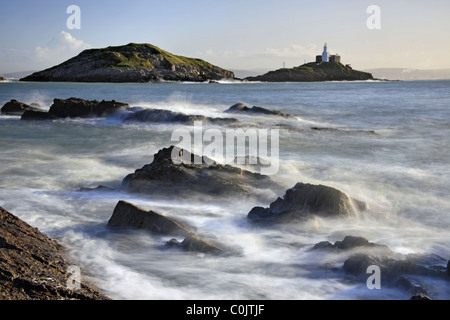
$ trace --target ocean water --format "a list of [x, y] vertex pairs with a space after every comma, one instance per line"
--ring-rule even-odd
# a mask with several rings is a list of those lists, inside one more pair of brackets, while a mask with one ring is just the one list
[[[342, 273], [329, 271], [324, 266], [341, 268], [346, 256], [309, 251], [316, 242], [341, 240], [347, 235], [362, 236], [373, 242], [384, 245], [401, 254], [418, 253], [434, 254], [450, 259], [450, 81], [372, 82], [279, 83], [179, 83], [133, 84], [31, 83], [9, 82], [0, 83], [0, 106], [13, 98], [26, 103], [38, 103], [44, 108], [49, 108], [54, 98], [114, 99], [135, 106], [164, 109], [214, 117], [225, 117], [224, 111], [237, 102], [263, 107], [295, 115], [295, 120], [268, 116], [231, 115], [247, 125], [263, 129], [279, 128], [280, 167], [273, 179], [289, 188], [300, 182], [329, 185], [366, 202], [371, 210], [348, 219], [314, 219], [287, 227], [261, 228], [251, 226], [245, 217], [255, 205], [267, 206], [281, 194], [267, 195], [267, 200], [243, 201], [226, 197], [181, 199], [175, 192], [170, 200], [151, 196], [147, 197], [120, 192], [79, 192], [80, 188], [101, 185], [117, 188], [126, 175], [151, 162], [156, 151], [176, 143], [170, 137], [179, 124], [124, 123], [117, 118], [101, 119], [68, 119], [40, 122], [25, 122], [14, 116], [0, 116], [0, 205], [64, 245], [69, 253], [83, 267], [83, 276], [92, 280], [112, 299], [407, 299], [412, 295], [395, 287], [382, 285], [381, 290], [369, 290], [365, 282], [351, 281]], [[239, 255], [213, 256], [164, 249], [164, 243], [172, 237], [157, 236], [145, 231], [125, 229], [112, 230], [106, 226], [119, 199], [191, 223], [201, 231], [236, 249]], [[428, 279], [434, 299], [450, 299], [448, 280]]]

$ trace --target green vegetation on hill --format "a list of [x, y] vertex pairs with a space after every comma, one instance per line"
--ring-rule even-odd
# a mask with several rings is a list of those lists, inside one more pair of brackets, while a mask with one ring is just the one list
[[166, 80], [173, 81], [201, 81], [226, 79], [234, 79], [234, 73], [213, 65], [201, 59], [186, 57], [172, 54], [153, 45], [146, 43], [142, 44], [134, 43], [120, 46], [110, 46], [105, 48], [85, 50], [78, 55], [56, 66], [33, 74], [20, 80], [27, 81], [61, 81], [96, 82], [142, 82]]

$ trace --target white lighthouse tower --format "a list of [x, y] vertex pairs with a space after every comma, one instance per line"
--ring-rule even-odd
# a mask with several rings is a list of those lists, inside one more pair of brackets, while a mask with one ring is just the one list
[[329, 62], [329, 56], [327, 48], [327, 44], [325, 42], [324, 49], [322, 55], [322, 62]]

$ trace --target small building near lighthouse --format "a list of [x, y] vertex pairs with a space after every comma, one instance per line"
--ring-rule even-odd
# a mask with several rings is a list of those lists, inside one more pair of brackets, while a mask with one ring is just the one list
[[322, 55], [317, 55], [316, 58], [316, 63], [323, 62], [331, 62], [340, 63], [341, 61], [341, 57], [339, 54], [333, 55], [329, 55], [329, 53], [327, 47], [327, 43], [325, 43]]

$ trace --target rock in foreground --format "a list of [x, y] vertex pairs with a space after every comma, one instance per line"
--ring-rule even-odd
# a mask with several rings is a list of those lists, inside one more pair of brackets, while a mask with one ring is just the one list
[[68, 271], [71, 264], [65, 255], [62, 246], [15, 216], [0, 207], [0, 299], [5, 300], [64, 300], [68, 299], [83, 300], [103, 300], [108, 298], [84, 281], [81, 273], [81, 286], [80, 290], [72, 289], [67, 284], [71, 275]]
[[328, 186], [298, 183], [292, 188], [287, 190], [283, 198], [279, 198], [271, 204], [269, 208], [255, 207], [248, 213], [248, 219], [253, 222], [276, 223], [289, 222], [296, 219], [301, 219], [312, 215], [316, 215], [324, 217], [345, 217], [355, 215], [361, 209], [366, 209], [365, 203], [351, 198], [343, 192]]
[[147, 230], [155, 234], [163, 235], [184, 236], [184, 240], [180, 243], [177, 239], [173, 239], [166, 243], [168, 247], [175, 247], [190, 252], [194, 252], [218, 254], [223, 252], [223, 248], [219, 245], [208, 240], [204, 239], [197, 234], [195, 229], [187, 224], [152, 211], [147, 211], [128, 202], [124, 201], [119, 201], [115, 208], [112, 216], [108, 222], [108, 227], [129, 227]]
[[145, 82], [166, 80], [167, 81], [191, 81], [195, 82], [213, 80], [234, 79], [234, 74], [230, 71], [220, 68], [200, 59], [191, 58], [174, 55], [150, 44], [141, 44], [132, 43], [121, 46], [85, 50], [77, 56], [51, 68], [35, 73], [20, 80], [23, 81], [59, 81], [82, 82]]
[[123, 188], [131, 192], [150, 194], [157, 194], [163, 196], [182, 198], [187, 198], [193, 195], [212, 196], [233, 196], [238, 198], [267, 196], [268, 192], [277, 192], [283, 188], [273, 181], [270, 177], [231, 166], [219, 164], [208, 158], [195, 155], [186, 150], [173, 146], [158, 151], [155, 155], [152, 163], [148, 164], [125, 177], [122, 183]]
[[148, 230], [158, 234], [187, 236], [194, 232], [194, 229], [186, 224], [152, 211], [147, 211], [128, 202], [124, 201], [119, 201], [114, 210], [113, 214], [108, 222], [108, 226], [113, 227], [131, 227]]

